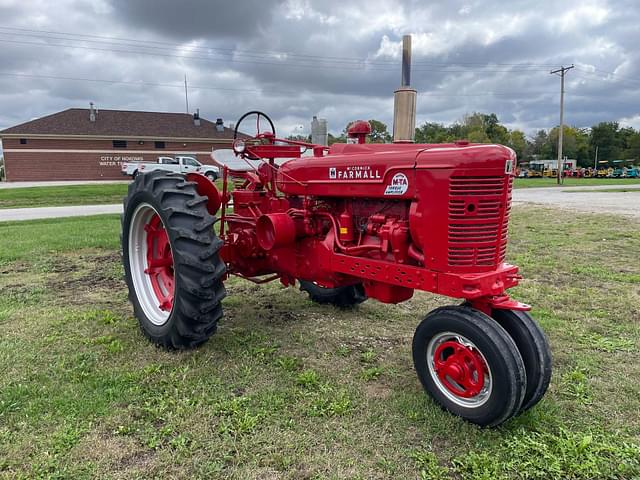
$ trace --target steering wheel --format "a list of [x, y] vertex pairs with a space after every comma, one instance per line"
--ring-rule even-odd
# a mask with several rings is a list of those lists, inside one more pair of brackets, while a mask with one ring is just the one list
[[260, 137], [260, 117], [264, 117], [268, 122], [271, 128], [273, 136], [275, 137], [275, 127], [271, 119], [265, 113], [258, 111], [250, 111], [241, 116], [236, 124], [234, 132], [233, 151], [239, 156], [252, 160], [258, 160], [258, 157], [246, 151], [246, 147], [244, 139], [238, 139], [239, 128], [242, 122], [248, 117], [252, 115], [256, 115], [256, 128], [257, 132], [254, 138]]
[[239, 128], [242, 122], [248, 117], [252, 115], [256, 115], [256, 127], [257, 131], [256, 136], [260, 134], [260, 117], [264, 117], [268, 122], [274, 137], [276, 133], [274, 124], [270, 117], [264, 113], [260, 111], [249, 111], [240, 117], [236, 124], [234, 132], [234, 139], [235, 141], [238, 137]]

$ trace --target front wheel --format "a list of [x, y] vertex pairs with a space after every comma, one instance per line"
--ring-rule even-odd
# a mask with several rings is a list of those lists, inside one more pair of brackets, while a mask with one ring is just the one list
[[208, 172], [204, 175], [212, 182], [214, 182], [217, 180], [218, 176], [215, 172]]
[[215, 235], [213, 228], [214, 218], [206, 211], [207, 198], [197, 195], [195, 183], [187, 182], [182, 175], [156, 171], [138, 177], [130, 184], [122, 218], [122, 248], [125, 277], [134, 311], [143, 333], [156, 344], [169, 348], [190, 348], [204, 343], [215, 331], [222, 314], [221, 301], [225, 294], [222, 278], [225, 272], [225, 265], [218, 254], [223, 242]]
[[520, 410], [526, 391], [526, 376], [524, 364], [516, 345], [507, 333], [495, 320], [476, 310], [465, 306], [452, 306], [439, 308], [429, 313], [417, 328], [413, 340], [413, 359], [417, 374], [426, 392], [444, 409], [480, 426], [496, 426], [508, 419]]

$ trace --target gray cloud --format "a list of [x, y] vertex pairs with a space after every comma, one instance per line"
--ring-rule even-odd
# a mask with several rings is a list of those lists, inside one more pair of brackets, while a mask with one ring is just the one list
[[246, 38], [262, 34], [269, 29], [272, 15], [278, 6], [284, 3], [284, 0], [244, 0], [240, 1], [214, 0], [192, 0], [185, 2], [170, 0], [112, 0], [111, 4], [115, 19], [136, 29], [145, 29], [167, 38], [174, 38], [187, 41], [199, 38], [221, 39], [226, 38]]
[[[551, 0], [509, 2], [469, 0], [440, 2], [371, 0], [367, 2], [280, 0], [242, 2], [146, 0], [98, 0], [92, 1], [0, 0], [0, 73], [6, 73], [171, 84], [178, 87], [103, 83], [0, 75], [0, 128], [73, 106], [85, 106], [93, 100], [102, 108], [184, 111], [184, 92], [179, 86], [185, 74], [189, 77], [191, 108], [199, 107], [204, 116], [232, 121], [249, 109], [261, 109], [272, 115], [283, 136], [293, 132], [300, 123], [308, 130], [311, 115], [324, 115], [335, 133], [354, 118], [376, 118], [392, 125], [392, 92], [399, 84], [399, 45], [402, 33], [414, 34], [414, 85], [418, 90], [418, 121], [454, 122], [470, 111], [495, 112], [504, 123], [532, 134], [538, 128], [552, 128], [558, 121], [559, 79], [549, 74], [552, 65], [575, 63], [577, 68], [567, 75], [566, 122], [581, 127], [612, 119], [640, 126], [640, 54], [637, 49], [637, 26], [640, 19], [634, 0], [568, 0], [559, 3]], [[75, 35], [45, 34], [41, 31], [61, 32]], [[77, 37], [85, 34], [111, 38]], [[368, 60], [367, 67], [354, 59]], [[273, 51], [290, 53], [273, 56]]]

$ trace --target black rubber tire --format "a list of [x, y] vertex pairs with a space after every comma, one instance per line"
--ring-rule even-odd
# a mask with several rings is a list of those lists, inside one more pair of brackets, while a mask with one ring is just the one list
[[520, 411], [526, 411], [538, 403], [544, 395], [550, 383], [552, 372], [552, 357], [548, 341], [543, 331], [531, 316], [527, 312], [508, 310], [493, 310], [492, 316], [507, 332], [513, 340], [517, 347], [523, 360], [527, 377], [527, 384], [526, 393]]
[[[417, 328], [413, 340], [413, 358], [416, 371], [425, 391], [444, 409], [472, 423], [485, 427], [497, 426], [507, 420], [519, 411], [526, 391], [526, 375], [523, 361], [514, 342], [504, 329], [493, 319], [479, 311], [465, 306], [449, 306], [439, 308], [429, 313]], [[491, 373], [493, 385], [488, 398], [484, 403], [476, 407], [468, 407], [457, 404], [444, 395], [436, 385], [429, 370], [426, 357], [428, 343], [433, 337], [442, 332], [450, 332], [464, 336], [475, 345], [485, 358]]]
[[218, 175], [214, 172], [206, 172], [205, 175], [207, 178], [213, 182], [214, 182], [218, 179]]
[[356, 284], [342, 287], [332, 288], [328, 288], [322, 287], [312, 282], [303, 280], [299, 280], [300, 286], [300, 290], [307, 292], [311, 300], [320, 304], [330, 304], [342, 308], [349, 308], [364, 302], [367, 298], [362, 284]]
[[[196, 194], [196, 183], [186, 181], [183, 175], [158, 171], [140, 175], [129, 185], [128, 194], [124, 201], [124, 212], [122, 216], [122, 234], [121, 239], [125, 280], [129, 290], [129, 297], [143, 334], [156, 344], [171, 349], [193, 348], [207, 341], [216, 330], [217, 324], [223, 313], [221, 302], [226, 293], [222, 280], [227, 268], [218, 255], [223, 242], [216, 235], [213, 228], [215, 218], [209, 214], [206, 207], [207, 198]], [[158, 214], [167, 232], [173, 256], [175, 282], [173, 307], [166, 323], [160, 326], [153, 324], [146, 316], [138, 300], [132, 280], [129, 256], [129, 232], [132, 215], [138, 205], [144, 202], [152, 206]]]

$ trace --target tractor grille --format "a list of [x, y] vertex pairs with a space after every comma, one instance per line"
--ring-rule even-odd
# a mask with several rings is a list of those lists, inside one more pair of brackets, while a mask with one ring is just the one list
[[466, 268], [495, 266], [505, 259], [513, 177], [497, 176], [496, 177], [454, 177], [450, 178], [448, 217], [448, 266], [453, 267], [461, 267]]

